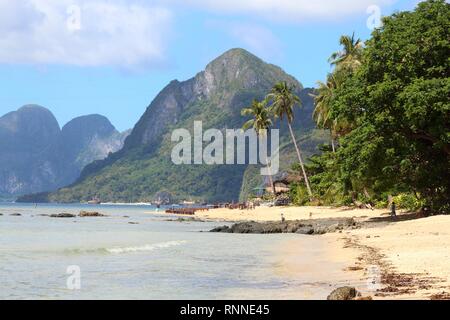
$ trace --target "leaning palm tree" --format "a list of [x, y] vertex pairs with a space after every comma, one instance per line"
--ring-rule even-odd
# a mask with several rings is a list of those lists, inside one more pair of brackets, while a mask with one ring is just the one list
[[352, 36], [345, 35], [340, 37], [340, 44], [342, 45], [343, 49], [340, 51], [333, 53], [329, 60], [330, 63], [338, 68], [347, 68], [351, 70], [354, 70], [361, 65], [361, 61], [363, 46], [363, 42], [358, 38], [357, 40], [353, 32]]
[[297, 144], [294, 133], [292, 127], [292, 123], [294, 119], [294, 107], [297, 105], [301, 106], [301, 102], [298, 96], [294, 94], [294, 86], [288, 85], [287, 82], [280, 82], [275, 85], [267, 96], [267, 100], [272, 102], [271, 107], [273, 114], [281, 120], [285, 117], [287, 121], [288, 127], [290, 131], [291, 137], [295, 147], [300, 165], [302, 170], [306, 186], [311, 200], [313, 196], [312, 192], [306, 172], [299, 147]]
[[[240, 112], [244, 116], [252, 115], [252, 119], [248, 120], [243, 126], [243, 129], [246, 130], [250, 128], [253, 128], [258, 136], [262, 136], [267, 134], [267, 130], [272, 126], [272, 121], [270, 118], [270, 111], [267, 107], [267, 101], [262, 101], [260, 102], [255, 99], [252, 103], [250, 107], [244, 109]], [[269, 172], [269, 179], [274, 195], [276, 195], [276, 190], [272, 178], [271, 170], [271, 166], [266, 155], [266, 162], [268, 166]]]

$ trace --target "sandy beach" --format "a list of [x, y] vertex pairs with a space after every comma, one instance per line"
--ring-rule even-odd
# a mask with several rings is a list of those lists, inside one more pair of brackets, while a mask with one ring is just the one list
[[309, 272], [312, 279], [322, 277], [331, 278], [338, 284], [353, 285], [365, 296], [370, 296], [374, 299], [437, 299], [450, 298], [450, 216], [434, 216], [420, 219], [416, 214], [400, 213], [397, 221], [391, 221], [387, 210], [379, 210], [319, 207], [260, 207], [253, 210], [240, 210], [218, 209], [196, 213], [197, 218], [221, 221], [279, 221], [282, 213], [287, 220], [331, 218], [343, 217], [352, 218], [363, 223], [363, 227], [355, 230], [345, 230], [340, 233], [331, 233], [320, 236], [310, 236], [312, 246], [316, 237], [320, 237], [320, 245], [326, 258], [323, 263], [328, 261], [341, 266], [342, 270], [331, 271], [321, 265], [314, 272], [314, 266], [306, 267], [298, 261], [302, 254], [302, 249], [299, 243], [305, 239], [299, 234], [299, 240], [289, 240], [279, 254], [277, 272], [282, 272], [293, 277], [300, 273]]
[[365, 209], [355, 210], [343, 208], [325, 207], [257, 207], [253, 210], [232, 210], [224, 208], [205, 211], [199, 211], [195, 214], [198, 218], [215, 220], [220, 221], [275, 221], [281, 219], [281, 215], [282, 213], [287, 220], [300, 220], [312, 218], [316, 219], [323, 218], [336, 218], [334, 217], [350, 218], [354, 217], [363, 219], [368, 218], [379, 217], [387, 213], [387, 210], [375, 210]]

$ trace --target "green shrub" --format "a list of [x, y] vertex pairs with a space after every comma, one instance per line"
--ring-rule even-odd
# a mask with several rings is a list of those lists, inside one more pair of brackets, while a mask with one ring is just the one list
[[302, 206], [308, 204], [310, 200], [309, 197], [308, 192], [305, 186], [300, 184], [294, 184], [291, 186], [290, 195], [290, 199], [293, 205]]
[[422, 200], [417, 199], [417, 197], [411, 193], [401, 193], [393, 198], [393, 199], [398, 209], [416, 210], [420, 209], [424, 204]]
[[380, 200], [375, 203], [375, 208], [378, 209], [384, 209], [388, 208], [388, 201], [386, 200]]

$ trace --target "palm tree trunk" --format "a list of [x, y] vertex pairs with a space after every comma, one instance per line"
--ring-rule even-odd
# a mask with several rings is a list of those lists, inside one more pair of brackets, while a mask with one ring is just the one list
[[290, 131], [291, 137], [295, 147], [297, 153], [298, 159], [300, 163], [304, 178], [305, 182], [308, 192], [309, 196], [311, 201], [313, 196], [312, 192], [306, 172], [302, 158], [300, 150], [297, 144], [293, 130], [291, 125], [289, 121], [288, 122], [288, 126]]
[[334, 129], [330, 129], [331, 141], [332, 148], [332, 152], [335, 153], [336, 151], [335, 142], [335, 138], [334, 140], [335, 136], [333, 130]]
[[271, 170], [271, 164], [269, 164], [268, 158], [266, 155], [266, 162], [268, 166], [269, 174], [269, 181], [271, 185], [273, 192], [275, 198], [276, 196], [276, 190], [275, 186], [273, 182]]

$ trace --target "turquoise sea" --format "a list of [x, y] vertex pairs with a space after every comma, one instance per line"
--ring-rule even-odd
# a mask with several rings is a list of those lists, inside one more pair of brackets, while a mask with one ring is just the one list
[[[111, 205], [44, 205], [0, 204], [0, 299], [249, 299], [324, 298], [331, 284], [310, 284], [307, 279], [291, 279], [274, 272], [280, 262], [275, 259], [277, 248], [296, 235], [248, 235], [208, 233], [210, 229], [225, 223], [217, 222], [178, 222], [176, 217], [168, 215], [151, 206]], [[52, 218], [46, 215], [62, 213], [78, 214], [81, 210], [98, 211], [108, 217], [84, 218]], [[75, 275], [80, 282], [73, 282]], [[309, 296], [303, 295], [308, 290]]]

